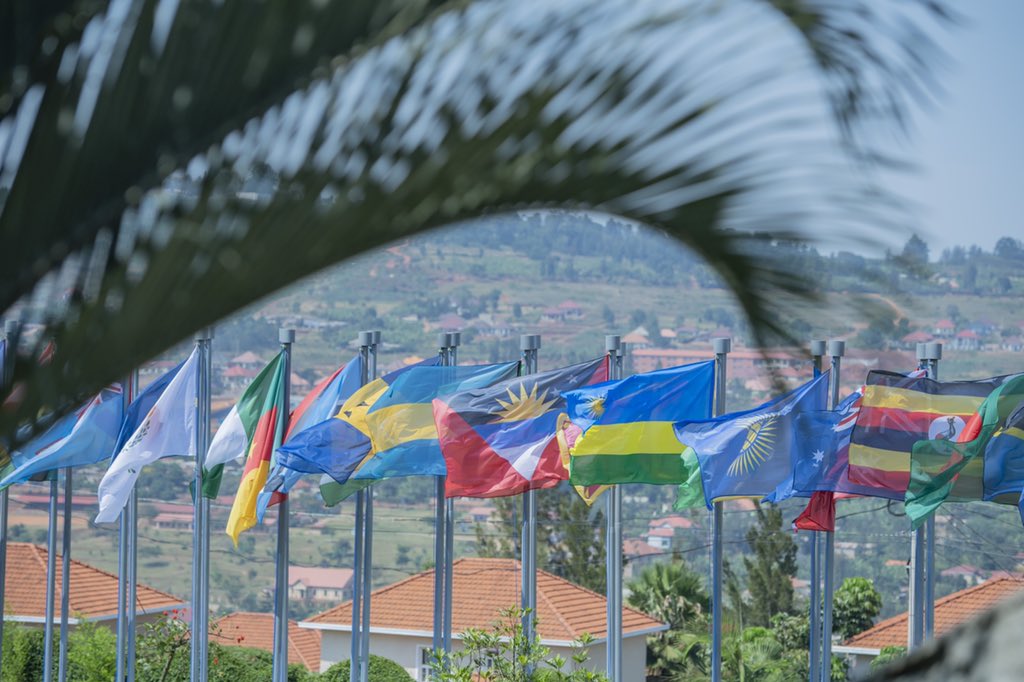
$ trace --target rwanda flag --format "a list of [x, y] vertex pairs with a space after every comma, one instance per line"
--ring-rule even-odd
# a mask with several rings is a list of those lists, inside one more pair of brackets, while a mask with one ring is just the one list
[[685, 473], [680, 457], [683, 447], [675, 436], [674, 423], [683, 420], [707, 419], [711, 416], [714, 362], [702, 362], [637, 375], [565, 393], [569, 419], [583, 430], [570, 451], [570, 482], [582, 486], [623, 483], [678, 484], [683, 482]]
[[966, 423], [977, 412], [983, 401], [1003, 382], [1004, 376], [975, 381], [940, 382], [923, 377], [910, 377], [898, 373], [876, 370], [869, 373], [863, 395], [862, 405], [853, 430], [849, 450], [849, 478], [852, 483], [891, 492], [902, 493], [906, 491], [910, 478], [911, 453], [916, 442], [935, 439], [956, 440]]
[[[1024, 374], [1008, 380], [992, 392], [984, 401], [975, 415], [969, 419], [955, 439], [940, 438], [920, 441], [914, 445], [911, 460], [910, 480], [906, 495], [906, 511], [914, 527], [918, 527], [945, 501], [993, 500], [1002, 493], [1007, 503], [1015, 503], [1020, 499], [1021, 485], [1019, 475], [1024, 448], [1020, 429], [1024, 424]], [[990, 449], [992, 456], [991, 467], [986, 466]], [[1004, 470], [1011, 473], [1010, 480], [1006, 480]]]
[[[823, 410], [826, 406], [828, 386], [828, 373], [824, 373], [796, 390], [750, 411], [730, 414], [704, 421], [683, 421], [674, 426], [679, 441], [689, 446], [681, 459], [687, 464], [687, 477], [694, 476], [693, 464], [699, 465], [701, 487], [706, 505], [723, 498], [736, 497], [764, 498], [770, 502], [778, 502], [793, 495], [793, 471], [800, 466], [813, 466], [813, 459], [795, 436], [794, 422], [799, 414], [812, 410]], [[695, 500], [695, 492], [692, 486], [685, 484], [681, 487], [677, 508], [689, 507]]]
[[606, 358], [602, 358], [552, 371], [525, 376], [502, 382], [491, 387], [466, 391], [432, 401], [441, 449], [447, 466], [446, 497], [492, 497], [515, 495], [529, 490], [550, 487], [569, 477], [560, 453], [557, 435], [566, 417], [563, 393], [606, 380], [608, 375]]

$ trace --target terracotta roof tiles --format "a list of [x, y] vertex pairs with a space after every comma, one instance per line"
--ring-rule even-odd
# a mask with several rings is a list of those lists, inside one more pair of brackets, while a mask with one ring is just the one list
[[[238, 646], [254, 648], [273, 652], [273, 614], [245, 612], [236, 612], [220, 618], [214, 623], [219, 632], [210, 636], [210, 640], [226, 646]], [[288, 664], [303, 664], [309, 671], [318, 672], [320, 667], [321, 636], [319, 631], [299, 627], [296, 621], [289, 619], [288, 638]]]

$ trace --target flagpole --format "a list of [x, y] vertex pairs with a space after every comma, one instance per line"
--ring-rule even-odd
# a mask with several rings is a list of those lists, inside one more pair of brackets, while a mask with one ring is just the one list
[[190, 682], [200, 682], [204, 679], [203, 674], [204, 635], [209, 631], [206, 624], [208, 617], [204, 612], [203, 595], [203, 569], [208, 560], [208, 546], [204, 541], [204, 531], [208, 526], [208, 504], [204, 504], [205, 462], [209, 441], [208, 437], [210, 393], [210, 347], [209, 342], [212, 337], [212, 330], [208, 328], [199, 331], [194, 336], [195, 347], [198, 353], [195, 417], [196, 423], [195, 437], [194, 500], [192, 582], [190, 661]]
[[[287, 682], [288, 656], [288, 609], [289, 529], [288, 496], [283, 496], [278, 505], [277, 546], [275, 574], [273, 650], [272, 661], [272, 682]], [[291, 401], [290, 388], [291, 362], [292, 346], [295, 339], [295, 330], [281, 328], [279, 332], [279, 340], [283, 357], [284, 373], [282, 390], [284, 408], [278, 416], [278, 430], [283, 434], [288, 422]]]
[[[119, 517], [118, 544], [118, 609], [116, 625], [116, 666], [115, 681], [124, 682], [127, 644], [126, 636], [127, 586], [127, 544], [128, 536], [126, 515], [123, 509]], [[132, 392], [132, 377], [130, 373], [124, 380], [122, 395], [122, 412], [126, 415], [133, 397]]]
[[57, 528], [56, 524], [57, 508], [58, 484], [57, 478], [51, 472], [49, 505], [48, 511], [47, 567], [45, 591], [44, 660], [43, 681], [48, 682], [52, 681], [54, 612], [55, 590], [55, 574], [56, 536]]
[[[360, 646], [361, 648], [360, 682], [368, 682], [370, 620], [371, 614], [372, 568], [373, 514], [373, 485], [366, 487], [364, 498], [364, 528], [363, 557], [363, 590]], [[380, 330], [375, 330], [371, 333], [371, 343], [369, 347], [370, 364], [368, 370], [368, 376], [372, 379], [377, 379], [377, 361], [381, 334]]]
[[[445, 566], [444, 579], [445, 583], [443, 597], [443, 648], [446, 653], [451, 653], [453, 601], [453, 577], [455, 522], [454, 499], [444, 499], [446, 510], [444, 541], [444, 558]], [[458, 361], [458, 348], [461, 342], [461, 332], [457, 331], [448, 334], [448, 365], [457, 367]]]
[[[822, 682], [829, 682], [831, 678], [831, 657], [833, 614], [834, 572], [835, 548], [834, 531], [826, 531], [825, 537], [823, 613], [822, 620], [822, 643], [821, 676]], [[839, 402], [839, 394], [841, 367], [841, 360], [845, 353], [845, 340], [830, 340], [828, 344], [828, 353], [831, 358], [830, 367], [830, 394], [828, 408], [835, 409]]]
[[[820, 656], [822, 643], [821, 636], [821, 589], [819, 533], [815, 531], [810, 534], [810, 581], [809, 644], [809, 676], [810, 682], [816, 682], [820, 676]], [[822, 340], [812, 340], [810, 344], [814, 378], [820, 377], [822, 371], [823, 357], [826, 352], [826, 342]]]
[[127, 600], [128, 607], [126, 611], [127, 646], [126, 654], [127, 664], [127, 682], [135, 682], [136, 643], [137, 624], [136, 619], [137, 593], [138, 574], [137, 569], [138, 545], [138, 502], [137, 493], [134, 486], [130, 493], [127, 504], [129, 534], [128, 538], [127, 589]]
[[[0, 491], [0, 611], [5, 611], [5, 585], [8, 536], [9, 486]], [[3, 366], [0, 366], [0, 388], [5, 389], [10, 385], [13, 377], [13, 363], [7, 358], [13, 358], [20, 324], [17, 320], [5, 320], [4, 331], [7, 344], [7, 349]], [[0, 612], [0, 642], [3, 642], [3, 630], [4, 620]], [[0, 673], [2, 673], [2, 656], [0, 656]]]
[[[523, 634], [528, 647], [532, 647], [535, 633], [534, 622], [536, 615], [536, 501], [535, 490], [527, 490], [523, 496], [523, 508], [521, 554], [521, 601], [524, 612], [522, 620]], [[541, 335], [521, 335], [520, 341], [523, 363], [523, 375], [537, 373], [537, 357], [541, 342]]]
[[[722, 682], [722, 619], [723, 543], [723, 508], [721, 502], [715, 502], [713, 506], [712, 519], [712, 541], [711, 552], [712, 574], [712, 637], [711, 682]], [[731, 349], [731, 338], [720, 337], [713, 339], [713, 347], [715, 355], [715, 389], [713, 409], [713, 416], [719, 416], [725, 412], [727, 356]]]
[[[934, 514], [930, 514], [927, 519], [926, 524], [927, 541], [926, 550], [924, 602], [923, 615], [923, 639], [931, 639], [934, 635], [935, 574], [934, 569], [935, 547], [936, 539]], [[928, 367], [928, 373], [930, 378], [937, 381], [939, 377], [939, 361], [942, 357], [943, 344], [938, 342], [927, 343]]]
[[[445, 583], [445, 563], [444, 558], [445, 546], [444, 534], [446, 526], [445, 521], [446, 510], [445, 496], [445, 476], [438, 476], [436, 480], [434, 546], [434, 567], [433, 636], [432, 644], [436, 655], [443, 651], [444, 643], [444, 630], [443, 599]], [[437, 336], [438, 355], [441, 366], [447, 366], [449, 359], [449, 334], [441, 332]]]
[[70, 574], [71, 533], [73, 485], [72, 469], [68, 466], [64, 470], [63, 520], [62, 545], [61, 607], [59, 631], [58, 670], [58, 682], [64, 682], [67, 678], [67, 662]]
[[[200, 675], [202, 680], [208, 680], [209, 654], [209, 598], [210, 536], [210, 500], [201, 494], [200, 499], [203, 522], [200, 537], [200, 580], [199, 585], [200, 607], [200, 618], [199, 627], [205, 634], [200, 640]], [[196, 432], [202, 446], [196, 453], [202, 453], [203, 465], [211, 442], [211, 432], [210, 428], [212, 408], [212, 341], [214, 337], [214, 326], [204, 329], [203, 351], [199, 371], [202, 383], [202, 419], [197, 424]], [[134, 667], [132, 673], [134, 681]]]
[[[360, 662], [362, 655], [360, 631], [361, 623], [363, 580], [363, 546], [365, 522], [363, 514], [364, 510], [364, 491], [360, 490], [355, 495], [353, 539], [353, 586], [350, 667], [350, 681], [355, 682], [359, 680]], [[373, 335], [371, 331], [360, 331], [358, 335], [360, 362], [360, 383], [363, 387], [370, 382], [369, 361]]]
[[[910, 576], [908, 598], [908, 650], [916, 649], [923, 642], [923, 623], [922, 610], [924, 602], [923, 596], [924, 586], [924, 568], [925, 558], [924, 553], [925, 529], [919, 528], [911, 531]], [[916, 349], [919, 369], [927, 370], [929, 365], [927, 343], [918, 343]]]
[[[622, 682], [622, 661], [621, 654], [622, 620], [622, 504], [621, 488], [619, 485], [612, 485], [606, 493], [607, 502], [606, 521], [606, 582], [607, 596], [606, 630], [606, 671], [610, 682]], [[623, 358], [620, 335], [605, 335], [605, 346], [609, 365], [608, 380], [622, 380], [622, 365]]]

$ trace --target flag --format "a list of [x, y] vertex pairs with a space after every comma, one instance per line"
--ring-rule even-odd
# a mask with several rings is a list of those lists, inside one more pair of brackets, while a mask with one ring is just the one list
[[246, 455], [246, 473], [248, 473], [252, 453], [257, 453], [257, 461], [268, 460], [277, 436], [280, 410], [286, 409], [283, 403], [284, 355], [282, 351], [255, 377], [220, 426], [213, 438], [205, 458], [204, 471], [203, 494], [212, 499], [218, 496], [224, 463]]
[[[559, 428], [557, 432], [557, 438], [563, 466], [568, 470], [570, 469], [570, 453], [582, 432], [581, 428], [566, 417], [560, 420]], [[613, 486], [608, 485], [597, 484], [593, 485], [573, 485], [573, 488], [589, 508], [604, 492]]]
[[868, 374], [861, 407], [851, 437], [849, 452], [849, 478], [851, 482], [880, 490], [874, 494], [881, 495], [883, 491], [901, 494], [906, 491], [910, 476], [910, 455], [916, 441], [940, 438], [955, 440], [965, 424], [976, 412], [982, 403], [1003, 381], [1003, 377], [974, 381], [940, 382], [924, 377], [909, 377], [902, 374], [875, 370]]
[[446, 496], [491, 497], [513, 495], [532, 489], [550, 487], [567, 478], [568, 473], [560, 455], [557, 437], [560, 421], [566, 419], [564, 392], [607, 380], [607, 360], [603, 358], [552, 371], [515, 378], [487, 388], [465, 391], [432, 401], [441, 448], [447, 467]]
[[[794, 434], [794, 421], [799, 414], [808, 410], [823, 410], [826, 404], [829, 374], [825, 373], [791, 392], [750, 411], [735, 413], [708, 420], [679, 422], [675, 427], [676, 436], [694, 453], [682, 459], [691, 462], [686, 475], [693, 476], [692, 461], [699, 465], [705, 502], [709, 508], [715, 500], [732, 497], [756, 497], [771, 502], [778, 502], [793, 495], [793, 470], [797, 464], [808, 458]], [[693, 499], [692, 490], [681, 490], [677, 508]]]
[[[288, 405], [285, 387], [286, 361], [283, 350], [254, 380], [218, 430], [217, 437], [228, 428], [222, 444], [239, 442], [241, 433], [248, 439], [244, 469], [231, 509], [225, 531], [238, 547], [238, 535], [257, 524], [256, 507], [258, 493], [265, 487], [270, 468], [273, 451], [282, 443]], [[226, 444], [211, 464], [208, 460], [207, 468], [223, 467], [225, 454], [230, 453]], [[219, 488], [220, 470], [213, 474]], [[212, 454], [217, 443], [216, 436], [209, 450]]]
[[[990, 445], [997, 444], [998, 467], [1005, 464], [1008, 455], [1015, 459], [1020, 458], [1023, 441], [1013, 433], [1024, 424], [1024, 375], [1019, 375], [1005, 381], [990, 394], [953, 440], [944, 433], [934, 439], [918, 441], [913, 447], [909, 482], [905, 508], [914, 528], [920, 527], [931, 513], [945, 501], [960, 501], [992, 499], [985, 489], [983, 465]], [[1018, 486], [1015, 492], [1018, 500], [1021, 490]]]
[[[356, 356], [353, 360], [340, 368], [317, 384], [291, 414], [285, 437], [285, 445], [291, 437], [331, 417], [338, 412], [341, 406], [360, 386], [362, 362], [361, 356]], [[281, 465], [275, 450], [270, 471], [266, 484], [257, 497], [257, 517], [261, 524], [268, 507], [279, 503], [301, 477], [303, 472], [287, 468]]]
[[675, 436], [674, 423], [685, 420], [707, 419], [711, 416], [714, 362], [702, 362], [641, 374], [564, 393], [569, 419], [581, 428], [582, 433], [570, 451], [570, 482], [580, 485], [627, 483], [682, 484], [685, 475], [680, 457], [683, 447]]
[[122, 421], [123, 410], [121, 385], [116, 384], [104, 389], [94, 398], [74, 412], [62, 417], [42, 434], [10, 454], [11, 464], [14, 468], [0, 482], [0, 489], [29, 480], [37, 475], [63, 468], [84, 466], [109, 459], [117, 442], [117, 437]]
[[[413, 368], [437, 365], [440, 359], [435, 356], [418, 363], [398, 369], [366, 384], [348, 398], [335, 416], [294, 435], [277, 452], [278, 461], [282, 466], [304, 473], [321, 473], [329, 475], [337, 484], [344, 484], [355, 469], [371, 451], [372, 444], [367, 423], [367, 414], [371, 406], [384, 395], [390, 385], [400, 376]], [[337, 493], [327, 493], [333, 496]]]
[[143, 466], [164, 457], [179, 455], [195, 457], [198, 366], [197, 352], [193, 351], [148, 411], [145, 418], [117, 454], [101, 481], [98, 488], [99, 510], [95, 522], [111, 522], [116, 520], [126, 502]]

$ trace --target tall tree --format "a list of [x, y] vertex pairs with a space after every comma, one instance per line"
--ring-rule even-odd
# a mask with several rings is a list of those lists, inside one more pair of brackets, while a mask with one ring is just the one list
[[882, 597], [869, 579], [861, 577], [846, 578], [833, 597], [833, 631], [846, 639], [870, 627], [882, 609]]
[[797, 546], [789, 533], [783, 530], [783, 519], [781, 510], [776, 507], [758, 505], [756, 523], [747, 532], [746, 538], [754, 558], [744, 557], [750, 601], [747, 610], [747, 623], [768, 627], [776, 614], [792, 612], [794, 593], [792, 581], [797, 572]]

